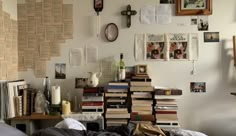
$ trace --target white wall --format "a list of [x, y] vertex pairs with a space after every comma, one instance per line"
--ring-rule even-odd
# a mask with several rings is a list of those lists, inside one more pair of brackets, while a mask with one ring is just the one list
[[[74, 36], [73, 40], [67, 40], [65, 44], [61, 46], [61, 57], [52, 58], [48, 63], [47, 70], [47, 75], [51, 78], [53, 83], [59, 83], [62, 87], [64, 92], [74, 90], [74, 81], [75, 77], [86, 77], [88, 71], [97, 71], [97, 65], [90, 65], [73, 68], [69, 67], [69, 48], [84, 47], [87, 43], [98, 47], [100, 60], [110, 56], [115, 56], [117, 60], [121, 52], [124, 53], [124, 57], [126, 64], [131, 66], [137, 64], [148, 64], [150, 75], [153, 80], [152, 84], [161, 86], [176, 87], [183, 90], [183, 97], [178, 101], [179, 106], [178, 115], [180, 123], [183, 128], [201, 131], [211, 136], [236, 136], [236, 107], [236, 97], [230, 95], [230, 92], [235, 91], [236, 84], [235, 69], [233, 65], [232, 46], [232, 35], [235, 34], [236, 20], [236, 0], [227, 0], [227, 2], [222, 0], [213, 0], [213, 15], [209, 16], [209, 31], [220, 31], [221, 42], [217, 43], [203, 43], [203, 32], [198, 32], [196, 26], [178, 26], [176, 22], [186, 23], [191, 17], [173, 17], [173, 23], [168, 25], [144, 25], [139, 23], [139, 14], [132, 18], [132, 25], [130, 29], [126, 28], [126, 18], [120, 15], [121, 10], [125, 9], [128, 4], [131, 4], [132, 9], [138, 10], [146, 4], [156, 4], [157, 0], [105, 0], [104, 8], [101, 14], [101, 26], [103, 31], [106, 24], [113, 22], [117, 24], [119, 28], [119, 38], [114, 42], [107, 42], [103, 36], [96, 38], [96, 15], [93, 9], [93, 0], [66, 0], [65, 3], [73, 3], [74, 7]], [[196, 75], [190, 75], [192, 68], [192, 62], [188, 61], [170, 61], [148, 62], [135, 62], [134, 57], [134, 37], [135, 33], [153, 33], [186, 32], [199, 33], [200, 56], [195, 65]], [[67, 65], [66, 80], [54, 80], [54, 64], [60, 62], [65, 62]], [[202, 81], [206, 82], [207, 93], [197, 94], [190, 93], [189, 83], [193, 81]], [[25, 79], [35, 87], [42, 88], [42, 79], [36, 79], [30, 69], [28, 72], [20, 72], [19, 77]]]

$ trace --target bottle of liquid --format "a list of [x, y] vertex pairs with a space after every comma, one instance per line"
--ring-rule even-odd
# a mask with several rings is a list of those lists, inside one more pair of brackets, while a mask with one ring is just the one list
[[50, 83], [50, 79], [47, 77], [45, 77], [43, 82], [44, 92], [45, 98], [49, 105], [51, 104], [51, 96]]
[[119, 79], [120, 81], [125, 80], [125, 73], [126, 75], [125, 70], [125, 63], [123, 59], [123, 53], [121, 53], [120, 56], [119, 69]]

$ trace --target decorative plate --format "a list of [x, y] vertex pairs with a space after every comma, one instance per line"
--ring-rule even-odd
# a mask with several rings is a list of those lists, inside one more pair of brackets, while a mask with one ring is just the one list
[[109, 23], [109, 25], [108, 23], [105, 29], [105, 36], [108, 41], [112, 42], [116, 40], [118, 36], [119, 32], [117, 25], [113, 23]]

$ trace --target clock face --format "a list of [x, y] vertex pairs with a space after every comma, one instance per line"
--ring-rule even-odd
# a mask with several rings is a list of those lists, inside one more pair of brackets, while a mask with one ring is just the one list
[[105, 31], [105, 36], [108, 41], [112, 42], [116, 40], [118, 36], [119, 33], [117, 25], [113, 23], [110, 23], [106, 26]]

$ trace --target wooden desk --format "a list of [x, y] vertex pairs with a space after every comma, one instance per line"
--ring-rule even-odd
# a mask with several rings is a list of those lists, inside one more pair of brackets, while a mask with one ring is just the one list
[[11, 125], [12, 126], [24, 132], [28, 135], [32, 135], [33, 133], [34, 132], [39, 129], [50, 127], [54, 126], [54, 125], [64, 119], [60, 116], [42, 115], [32, 115], [30, 116], [23, 116], [12, 118], [10, 119]]

